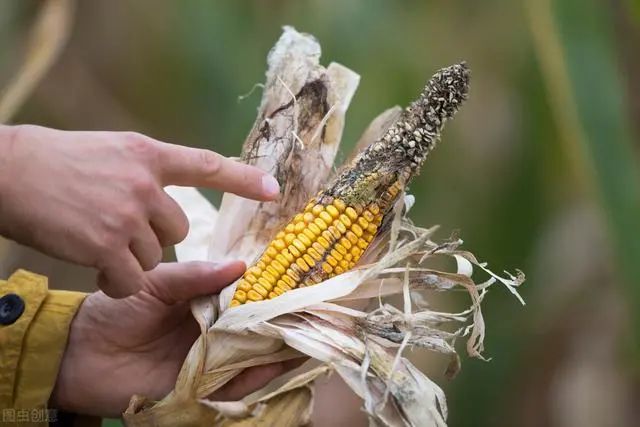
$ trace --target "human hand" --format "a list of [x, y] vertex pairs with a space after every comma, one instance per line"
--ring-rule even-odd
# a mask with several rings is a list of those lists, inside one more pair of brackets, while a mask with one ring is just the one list
[[[199, 327], [191, 314], [188, 300], [198, 296], [216, 293], [243, 273], [244, 265], [241, 261], [215, 265], [206, 263], [161, 264], [151, 273], [143, 291], [124, 299], [114, 300], [99, 292], [89, 295], [81, 306], [72, 323], [67, 347], [64, 354], [56, 384], [50, 402], [52, 407], [74, 413], [118, 418], [126, 408], [131, 397], [135, 394], [158, 400], [165, 396], [173, 387], [182, 364], [190, 348], [200, 333]], [[276, 376], [295, 366], [299, 360], [249, 368], [217, 391], [214, 397], [218, 400], [236, 400], [263, 386]]]
[[259, 169], [233, 161], [211, 151], [191, 148], [163, 143], [139, 134], [120, 132], [67, 132], [35, 126], [0, 126], [0, 234], [55, 257], [83, 265], [97, 268], [100, 272], [98, 286], [110, 297], [124, 297], [137, 292], [148, 280], [144, 272], [151, 270], [162, 260], [162, 247], [170, 246], [184, 239], [188, 230], [187, 219], [178, 204], [162, 190], [168, 184], [212, 188], [259, 200], [271, 200], [278, 196], [279, 188], [275, 179]]

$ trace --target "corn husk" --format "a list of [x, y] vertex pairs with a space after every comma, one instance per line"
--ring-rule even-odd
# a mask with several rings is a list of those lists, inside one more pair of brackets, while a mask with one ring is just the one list
[[[415, 199], [407, 194], [395, 204], [392, 225], [379, 235], [360, 261], [357, 268], [313, 286], [295, 289], [271, 300], [227, 309], [236, 284], [225, 289], [221, 294], [193, 301], [192, 311], [203, 332], [185, 360], [174, 390], [160, 402], [151, 401], [136, 395], [123, 417], [129, 426], [222, 425], [303, 425], [309, 423], [313, 402], [313, 381], [319, 376], [337, 373], [360, 398], [372, 425], [407, 426], [446, 425], [447, 407], [443, 390], [403, 356], [408, 348], [423, 348], [450, 356], [447, 374], [454, 376], [460, 363], [454, 343], [464, 338], [469, 356], [482, 358], [485, 329], [480, 305], [491, 285], [501, 283], [518, 297], [517, 288], [524, 280], [523, 274], [499, 276], [461, 247], [462, 241], [455, 236], [441, 243], [434, 240], [435, 227], [424, 229], [413, 224], [406, 216]], [[276, 203], [261, 203], [226, 194], [218, 211], [192, 189], [168, 188], [186, 212], [193, 227], [187, 240], [175, 248], [179, 260], [234, 258], [252, 262], [288, 218], [301, 209], [306, 201], [324, 185], [333, 171], [333, 163], [342, 135], [345, 114], [360, 77], [341, 65], [332, 64], [325, 68], [319, 64], [320, 46], [314, 38], [285, 26], [283, 34], [269, 55], [266, 81], [257, 119], [242, 149], [241, 160], [275, 174], [282, 186], [282, 199]], [[314, 361], [237, 402], [216, 402], [208, 398], [246, 368], [299, 357], [306, 354]], [[455, 313], [437, 311], [427, 304], [429, 292], [462, 289], [469, 294], [469, 306]], [[388, 110], [375, 119], [358, 142], [358, 151], [378, 139], [399, 114], [398, 107]], [[438, 271], [435, 260], [440, 257], [451, 257], [457, 266], [455, 271]], [[402, 295], [402, 308], [397, 308], [385, 302], [390, 295]], [[484, 271], [488, 280], [477, 285], [472, 278], [475, 270]]]

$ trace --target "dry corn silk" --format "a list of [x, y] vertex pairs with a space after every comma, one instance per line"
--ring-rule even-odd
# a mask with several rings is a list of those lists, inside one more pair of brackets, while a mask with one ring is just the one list
[[[379, 115], [364, 132], [349, 160], [336, 171], [333, 164], [341, 139], [347, 109], [359, 82], [359, 75], [339, 64], [320, 66], [320, 46], [313, 37], [287, 27], [269, 54], [266, 80], [256, 121], [243, 146], [240, 160], [271, 172], [281, 183], [281, 196], [278, 202], [261, 203], [226, 194], [217, 210], [194, 189], [169, 187], [166, 191], [180, 203], [189, 218], [191, 228], [187, 239], [175, 248], [179, 261], [196, 260], [242, 259], [250, 266], [241, 278], [217, 295], [192, 301], [192, 311], [203, 332], [185, 360], [173, 391], [159, 402], [134, 395], [123, 419], [130, 426], [223, 425], [306, 425], [312, 420], [314, 380], [329, 375], [339, 375], [358, 397], [372, 425], [407, 426], [446, 425], [447, 407], [443, 391], [405, 357], [408, 351], [430, 350], [450, 357], [446, 372], [453, 377], [461, 362], [453, 344], [466, 339], [467, 355], [482, 359], [485, 328], [480, 304], [493, 284], [502, 284], [522, 302], [517, 290], [524, 280], [523, 273], [497, 275], [462, 246], [458, 237], [435, 242], [436, 227], [423, 228], [408, 219], [407, 213], [416, 200], [406, 191], [439, 139], [445, 123], [457, 113], [468, 96], [470, 70], [464, 62], [437, 70], [416, 100], [404, 109], [395, 106]], [[211, 396], [248, 368], [302, 357], [310, 358], [303, 366], [276, 379], [260, 390], [234, 402], [217, 401]], [[469, 306], [452, 313], [429, 306], [430, 294], [461, 289], [469, 295]], [[439, 258], [450, 257], [456, 266], [451, 272], [437, 269]], [[389, 304], [393, 295], [399, 296], [400, 305]]]

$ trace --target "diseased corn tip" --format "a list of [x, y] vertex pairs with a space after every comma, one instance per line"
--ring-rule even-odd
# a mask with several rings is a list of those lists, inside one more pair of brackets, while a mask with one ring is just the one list
[[[356, 204], [348, 206], [342, 199], [334, 198], [328, 206], [313, 200], [282, 229], [257, 261], [249, 268], [238, 282], [230, 307], [277, 297], [292, 289], [313, 285], [353, 268], [374, 238], [383, 219], [380, 206], [376, 203], [365, 206]], [[392, 185], [380, 198], [393, 200], [402, 187]]]

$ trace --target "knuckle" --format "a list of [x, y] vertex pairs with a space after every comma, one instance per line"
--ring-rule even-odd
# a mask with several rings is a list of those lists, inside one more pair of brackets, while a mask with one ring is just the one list
[[140, 222], [140, 215], [139, 211], [135, 205], [133, 203], [129, 204], [124, 204], [119, 207], [117, 211], [117, 217], [115, 222], [114, 220], [115, 231], [122, 235], [129, 236], [133, 230], [135, 230]]
[[135, 195], [138, 200], [149, 201], [158, 193], [158, 190], [155, 181], [147, 174], [143, 173], [139, 173], [134, 175], [129, 179], [131, 188]]
[[95, 244], [97, 251], [95, 263], [96, 263], [96, 267], [102, 267], [109, 257], [109, 254], [116, 252], [119, 248], [123, 246], [123, 241], [122, 234], [113, 230], [107, 230], [102, 233], [100, 233]]
[[136, 132], [124, 132], [123, 137], [124, 142], [126, 147], [130, 153], [136, 156], [145, 158], [151, 156], [154, 151], [154, 144], [152, 140], [146, 136]]
[[201, 150], [200, 153], [200, 161], [202, 169], [206, 175], [217, 175], [220, 171], [222, 167], [223, 163], [223, 157], [217, 153], [207, 150]]

